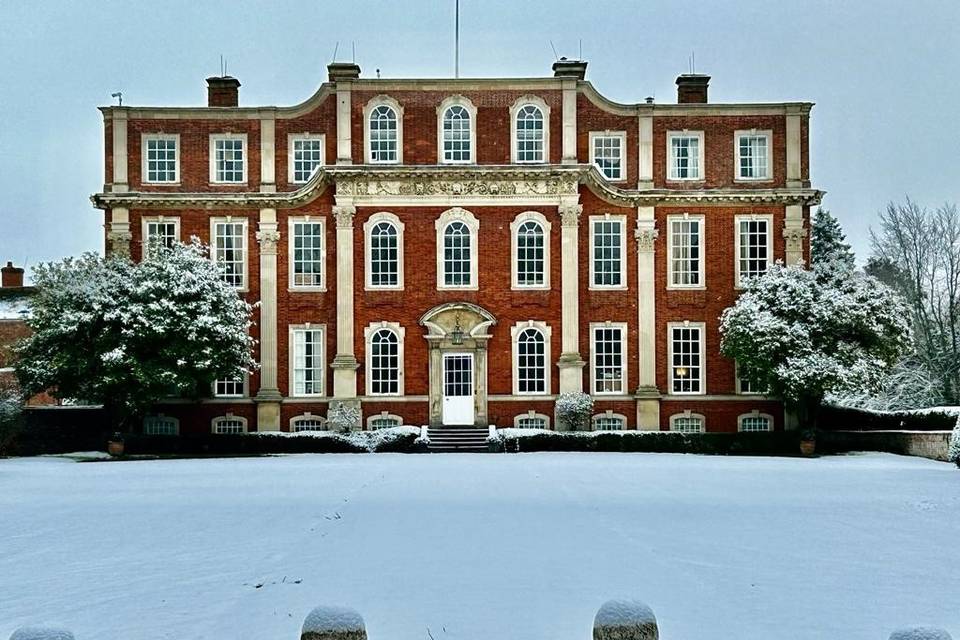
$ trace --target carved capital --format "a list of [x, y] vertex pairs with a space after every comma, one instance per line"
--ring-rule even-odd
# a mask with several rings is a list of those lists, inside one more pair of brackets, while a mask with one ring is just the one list
[[802, 227], [786, 226], [783, 231], [786, 244], [786, 251], [789, 253], [801, 253], [803, 248], [803, 239], [807, 236], [808, 230]]
[[580, 217], [583, 210], [583, 206], [578, 204], [571, 204], [567, 205], [560, 205], [558, 208], [561, 218], [562, 227], [574, 227], [578, 226]]
[[332, 212], [336, 220], [337, 228], [353, 229], [353, 225], [354, 217], [356, 213], [356, 207], [351, 205], [338, 205], [332, 207]]
[[655, 247], [655, 241], [659, 235], [659, 230], [653, 227], [642, 227], [638, 225], [638, 227], [635, 231], [635, 237], [638, 247], [638, 251], [643, 252], [653, 252]]
[[130, 246], [132, 238], [132, 234], [128, 231], [123, 230], [108, 232], [109, 251], [111, 255], [122, 257], [130, 257]]
[[275, 229], [262, 227], [256, 234], [256, 238], [260, 245], [260, 251], [261, 255], [277, 255], [277, 247], [281, 237], [280, 232]]

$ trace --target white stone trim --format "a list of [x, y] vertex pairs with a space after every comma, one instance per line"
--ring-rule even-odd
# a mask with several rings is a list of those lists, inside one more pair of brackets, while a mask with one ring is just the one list
[[[701, 214], [692, 214], [685, 212], [681, 214], [671, 214], [667, 216], [666, 229], [667, 250], [666, 255], [667, 273], [666, 290], [706, 290], [706, 272], [705, 265], [706, 261], [705, 250], [705, 216]], [[699, 265], [698, 276], [699, 284], [694, 285], [674, 284], [673, 279], [674, 274], [673, 253], [674, 245], [673, 222], [686, 220], [696, 220], [699, 224]]]
[[[210, 134], [208, 151], [209, 159], [209, 183], [213, 185], [246, 185], [248, 182], [250, 159], [249, 147], [247, 134], [220, 133], [218, 134]], [[216, 178], [216, 142], [222, 140], [242, 140], [243, 164], [242, 181], [218, 181]]]
[[652, 189], [654, 181], [653, 156], [654, 146], [653, 135], [653, 117], [650, 115], [641, 115], [638, 119], [638, 189]]
[[626, 431], [628, 427], [627, 419], [625, 415], [613, 412], [614, 411], [609, 409], [602, 413], [594, 414], [591, 418], [590, 423], [591, 431], [599, 431], [596, 427], [596, 423], [599, 419], [604, 418], [619, 419], [622, 423], [622, 427], [621, 431]]
[[[706, 433], [707, 426], [704, 414], [694, 413], [690, 410], [684, 410], [683, 412], [672, 414], [669, 418], [669, 430], [672, 432], [676, 432], [675, 423], [678, 418], [698, 418], [701, 422], [701, 429], [698, 433]], [[684, 433], [690, 433], [689, 431]]]
[[[687, 182], [704, 182], [706, 178], [705, 153], [705, 136], [704, 131], [690, 130], [678, 130], [666, 132], [666, 170], [665, 181], [670, 182], [684, 183]], [[673, 150], [671, 142], [674, 137], [695, 137], [699, 139], [698, 148], [698, 169], [699, 175], [695, 178], [679, 178], [671, 176], [674, 161]]]
[[[627, 145], [627, 136], [626, 131], [606, 130], [602, 131], [589, 131], [588, 144], [589, 162], [597, 167], [601, 174], [608, 182], [619, 183], [627, 181], [628, 154]], [[594, 143], [596, 138], [619, 138], [621, 142], [621, 154], [620, 158], [621, 166], [621, 177], [618, 179], [613, 179], [607, 178], [596, 162]]]
[[[551, 234], [552, 225], [543, 214], [537, 211], [526, 211], [517, 215], [510, 224], [511, 234], [511, 286], [513, 290], [549, 290], [551, 266], [550, 256]], [[544, 235], [544, 283], [539, 285], [520, 285], [519, 280], [518, 258], [519, 246], [519, 238], [518, 233], [521, 226], [528, 221], [534, 221], [540, 225]]]
[[[437, 250], [437, 265], [436, 269], [438, 290], [478, 290], [478, 257], [478, 236], [480, 223], [473, 213], [460, 207], [454, 207], [443, 212], [435, 221]], [[461, 222], [466, 225], [470, 233], [471, 266], [471, 282], [469, 286], [455, 285], [446, 285], [444, 267], [444, 235], [447, 227], [454, 222]]]
[[321, 166], [326, 165], [327, 161], [326, 156], [326, 149], [325, 134], [314, 134], [306, 132], [302, 133], [289, 133], [287, 137], [287, 179], [289, 184], [306, 184], [310, 180], [295, 180], [295, 155], [294, 142], [301, 140], [311, 141], [314, 140], [320, 141], [321, 153]]
[[211, 385], [211, 399], [219, 400], [240, 399], [249, 398], [249, 373], [245, 372], [243, 376], [242, 385], [242, 391], [240, 395], [234, 394], [217, 394], [216, 389], [217, 380], [225, 380], [225, 378], [221, 378], [215, 379]]
[[295, 434], [294, 427], [295, 423], [301, 420], [317, 420], [323, 423], [326, 428], [323, 430], [329, 430], [329, 425], [328, 427], [326, 416], [313, 414], [312, 412], [307, 411], [305, 412], [291, 417], [288, 421], [288, 431]]
[[763, 418], [767, 420], [769, 427], [767, 431], [774, 431], [774, 419], [772, 415], [766, 413], [762, 413], [758, 410], [754, 408], [751, 412], [739, 415], [737, 419], [737, 424], [738, 432], [743, 432], [743, 420], [746, 418]]
[[[773, 147], [773, 134], [772, 130], [763, 130], [752, 129], [748, 130], [736, 130], [734, 133], [734, 182], [751, 183], [761, 183], [772, 182], [774, 178]], [[767, 176], [763, 178], [749, 178], [740, 176], [740, 140], [741, 136], [748, 136], [765, 137], [767, 141], [766, 168]]]
[[[706, 324], [702, 322], [681, 321], [683, 322], [671, 322], [667, 323], [666, 337], [667, 341], [667, 387], [666, 391], [667, 395], [684, 396], [700, 396], [706, 394], [707, 369], [706, 354]], [[673, 332], [674, 328], [699, 328], [699, 350], [700, 364], [699, 391], [693, 392], [674, 391], [673, 342]]]
[[[437, 160], [438, 164], [477, 164], [477, 108], [469, 99], [458, 94], [450, 96], [443, 100], [437, 108], [437, 137], [438, 153]], [[464, 107], [470, 116], [470, 161], [452, 161], [444, 159], [443, 121], [446, 111], [451, 107], [458, 105]]]
[[[327, 220], [325, 216], [316, 216], [307, 215], [288, 217], [287, 233], [288, 275], [288, 292], [327, 292], [327, 271], [328, 267], [327, 240]], [[295, 252], [294, 245], [295, 239], [294, 228], [295, 224], [305, 224], [308, 223], [319, 223], [322, 228], [322, 241], [321, 245], [323, 267], [321, 273], [321, 286], [296, 285], [294, 281], [294, 264]]]
[[380, 419], [388, 419], [396, 422], [396, 426], [404, 426], [404, 421], [402, 417], [398, 415], [390, 413], [386, 411], [382, 411], [378, 413], [369, 415], [366, 419], [366, 428], [368, 431], [373, 430], [373, 421]]
[[260, 120], [260, 191], [266, 193], [276, 193], [276, 121], [274, 117], [268, 116]]
[[802, 115], [789, 113], [786, 116], [786, 155], [787, 187], [802, 187]]
[[[373, 214], [366, 220], [363, 226], [364, 234], [365, 275], [364, 280], [366, 290], [404, 290], [404, 234], [405, 226], [398, 216], [390, 212], [382, 211]], [[387, 222], [394, 226], [397, 233], [398, 251], [398, 261], [397, 284], [392, 286], [372, 284], [372, 229], [381, 222]]]
[[210, 258], [216, 265], [217, 261], [217, 250], [218, 246], [217, 242], [216, 227], [217, 223], [233, 223], [240, 222], [243, 226], [243, 237], [244, 241], [243, 250], [244, 255], [243, 263], [242, 286], [234, 288], [239, 292], [249, 292], [249, 266], [250, 258], [249, 221], [246, 216], [219, 216], [210, 218], [209, 224], [210, 242]]
[[[404, 351], [405, 341], [405, 329], [400, 323], [394, 322], [381, 321], [371, 323], [364, 329], [365, 359], [365, 395], [379, 397], [394, 396], [403, 396], [405, 392], [404, 388], [405, 370], [405, 355]], [[383, 328], [395, 334], [397, 338], [398, 360], [398, 391], [394, 393], [372, 393], [372, 337]]]
[[[288, 337], [287, 346], [288, 366], [287, 397], [308, 399], [327, 398], [327, 384], [328, 348], [327, 343], [328, 339], [327, 328], [325, 324], [304, 323], [288, 325]], [[320, 363], [320, 393], [308, 394], [296, 394], [295, 389], [295, 355], [294, 340], [296, 331], [318, 330], [322, 333]]]
[[143, 216], [141, 219], [141, 244], [144, 248], [141, 258], [145, 257], [149, 239], [148, 234], [148, 224], [163, 224], [170, 223], [174, 224], [175, 232], [175, 238], [177, 242], [182, 242], [181, 235], [181, 220], [179, 216], [161, 215], [156, 216]]
[[[538, 96], [526, 94], [520, 97], [511, 106], [509, 110], [511, 137], [511, 163], [518, 164], [550, 164], [550, 108], [544, 100]], [[531, 105], [539, 109], [543, 118], [543, 159], [539, 161], [519, 161], [517, 150], [517, 115], [522, 108]]]
[[736, 289], [741, 289], [743, 286], [741, 282], [740, 263], [741, 236], [740, 229], [741, 221], [763, 220], [767, 221], [767, 270], [771, 267], [774, 262], [774, 245], [773, 214], [736, 214], [734, 218], [734, 285]]
[[352, 165], [352, 100], [351, 91], [353, 83], [348, 81], [337, 81], [335, 95], [336, 103], [337, 156], [336, 165]]
[[[397, 100], [387, 95], [380, 94], [370, 99], [363, 107], [363, 116], [364, 146], [363, 159], [366, 164], [403, 164], [403, 148], [404, 144], [403, 131], [403, 116], [404, 110]], [[373, 161], [371, 157], [370, 144], [371, 140], [370, 131], [370, 115], [378, 106], [386, 106], [392, 109], [397, 120], [397, 159], [393, 161]]]
[[[594, 322], [589, 324], [590, 354], [590, 387], [589, 396], [626, 396], [629, 392], [629, 383], [628, 379], [629, 365], [628, 328], [628, 323], [624, 322]], [[616, 391], [597, 391], [596, 356], [596, 329], [618, 328], [621, 332], [621, 389]]]
[[[141, 133], [141, 183], [153, 186], [165, 186], [176, 187], [181, 185], [181, 145], [179, 133]], [[148, 179], [149, 174], [148, 169], [148, 155], [147, 142], [153, 140], [169, 140], [171, 139], [175, 140], [175, 179], [172, 181], [152, 181]]]
[[[527, 320], [517, 322], [511, 329], [512, 359], [512, 391], [513, 395], [528, 397], [529, 396], [543, 396], [550, 395], [552, 391], [551, 371], [553, 367], [551, 357], [552, 329], [545, 321]], [[526, 329], [534, 329], [540, 332], [544, 340], [544, 392], [520, 392], [519, 387], [519, 337]]]
[[248, 433], [249, 431], [247, 418], [240, 416], [236, 416], [231, 413], [224, 414], [226, 415], [214, 417], [211, 421], [211, 434], [217, 434], [217, 427], [220, 422], [231, 420], [230, 421], [235, 420], [241, 422], [243, 429], [243, 433]]
[[734, 361], [735, 369], [735, 390], [737, 395], [754, 396], [759, 396], [764, 395], [759, 392], [747, 391], [743, 391], [742, 388], [741, 377], [739, 373], [739, 363], [736, 361]]
[[113, 164], [111, 192], [125, 192], [129, 190], [128, 181], [128, 121], [127, 112], [120, 110], [116, 110], [111, 118], [112, 140], [112, 154]]
[[522, 419], [539, 419], [544, 421], [544, 429], [550, 430], [550, 418], [548, 415], [536, 412], [532, 409], [522, 414], [518, 414], [514, 416], [514, 428], [522, 428], [518, 425]]
[[[628, 290], [627, 247], [626, 237], [627, 233], [626, 215], [605, 213], [600, 215], [592, 215], [588, 217], [589, 231], [589, 277], [588, 290]], [[601, 285], [595, 283], [595, 222], [613, 220], [620, 222], [620, 285]]]

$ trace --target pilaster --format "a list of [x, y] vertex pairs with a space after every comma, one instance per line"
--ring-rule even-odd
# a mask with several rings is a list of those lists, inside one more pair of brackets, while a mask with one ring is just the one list
[[255, 398], [258, 406], [258, 431], [280, 431], [280, 401], [282, 397], [278, 387], [277, 375], [278, 367], [277, 324], [277, 256], [280, 237], [275, 209], [261, 209], [258, 229], [256, 236], [259, 246], [260, 268], [260, 387]]
[[276, 193], [276, 165], [275, 120], [272, 116], [260, 119], [260, 127], [261, 131], [260, 140], [261, 180], [260, 191], [263, 193]]
[[562, 80], [562, 164], [577, 164], [577, 83], [576, 79]]
[[337, 108], [337, 164], [344, 165], [352, 164], [351, 88], [351, 82], [339, 79], [336, 84]]
[[577, 393], [583, 391], [583, 379], [582, 370], [585, 364], [579, 353], [579, 227], [579, 220], [583, 206], [574, 202], [568, 202], [558, 207], [561, 218], [561, 293], [562, 319], [561, 354], [558, 361], [560, 393]]
[[801, 164], [801, 132], [802, 116], [798, 114], [789, 114], [786, 116], [787, 170], [787, 188], [803, 188]]
[[806, 261], [804, 255], [804, 240], [809, 232], [804, 226], [803, 205], [787, 205], [786, 210], [785, 223], [783, 231], [785, 242], [785, 261], [788, 266], [799, 264], [806, 267]]
[[635, 235], [637, 243], [638, 269], [638, 356], [639, 381], [635, 396], [637, 400], [637, 428], [644, 430], [659, 430], [660, 393], [656, 385], [656, 339], [655, 286], [655, 242], [659, 233], [655, 226], [655, 207], [638, 207], [637, 225]]
[[354, 234], [353, 224], [356, 208], [350, 204], [333, 206], [332, 211], [337, 224], [336, 239], [336, 275], [337, 279], [336, 300], [337, 311], [336, 334], [337, 353], [331, 365], [334, 373], [334, 398], [340, 400], [356, 398], [356, 373], [358, 365], [354, 352]]
[[129, 212], [127, 208], [120, 207], [116, 207], [111, 210], [111, 215], [107, 237], [107, 245], [105, 249], [106, 254], [118, 257], [130, 257], [130, 247], [132, 239], [129, 220]]
[[639, 142], [638, 149], [639, 153], [638, 162], [638, 189], [642, 190], [646, 189], [650, 189], [654, 188], [653, 175], [653, 119], [652, 115], [642, 115], [639, 116]]
[[129, 192], [128, 173], [128, 124], [126, 111], [118, 109], [113, 112], [112, 121], [112, 150], [113, 170], [111, 192]]

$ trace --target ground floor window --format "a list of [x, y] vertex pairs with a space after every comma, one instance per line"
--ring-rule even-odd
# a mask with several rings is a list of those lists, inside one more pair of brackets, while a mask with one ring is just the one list
[[756, 413], [747, 414], [739, 416], [738, 421], [739, 430], [742, 432], [758, 432], [771, 431], [773, 422], [770, 415]]
[[247, 423], [246, 418], [234, 416], [231, 413], [226, 416], [215, 418], [212, 422], [212, 432], [215, 434], [241, 434], [246, 432], [247, 428]]
[[594, 431], [621, 431], [625, 429], [626, 424], [626, 420], [624, 416], [610, 412], [596, 415], [592, 418]]
[[290, 427], [290, 431], [295, 433], [311, 431], [324, 431], [328, 430], [327, 423], [325, 419], [321, 416], [314, 416], [310, 414], [303, 414], [305, 415], [295, 417], [291, 419]]
[[517, 415], [514, 420], [514, 427], [524, 429], [549, 429], [549, 417], [543, 414], [538, 414], [531, 410], [528, 413]]
[[386, 412], [380, 412], [382, 413], [370, 416], [367, 420], [368, 429], [375, 430], [387, 428], [398, 427], [403, 425], [403, 421], [401, 417], [396, 415], [390, 414]]
[[705, 420], [702, 415], [685, 412], [686, 413], [671, 416], [670, 421], [670, 430], [675, 432], [686, 433], [701, 433], [705, 431]]
[[305, 325], [290, 328], [292, 347], [292, 358], [291, 362], [292, 376], [292, 395], [297, 397], [310, 396], [324, 396], [324, 327], [315, 325]]
[[617, 394], [624, 393], [626, 388], [626, 361], [625, 357], [626, 349], [626, 325], [620, 324], [605, 323], [592, 325], [592, 366], [593, 394]]
[[148, 416], [144, 418], [143, 427], [143, 435], [177, 435], [179, 430], [179, 423], [177, 418], [166, 416]]

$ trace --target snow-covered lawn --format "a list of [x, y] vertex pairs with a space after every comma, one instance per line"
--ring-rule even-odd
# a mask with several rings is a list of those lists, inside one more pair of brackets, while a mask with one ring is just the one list
[[805, 459], [578, 453], [509, 455], [307, 455], [261, 458], [82, 463], [60, 458], [0, 459], [0, 639], [27, 623], [58, 623], [72, 629], [78, 638], [296, 640], [305, 615], [318, 603], [349, 605], [364, 614], [371, 640], [441, 639], [515, 640], [587, 640], [596, 608], [609, 597], [634, 597], [646, 601], [659, 616], [663, 640], [884, 639], [895, 628], [914, 623], [940, 625], [960, 636], [960, 572], [957, 568], [960, 533], [960, 471], [945, 463], [881, 454]]

